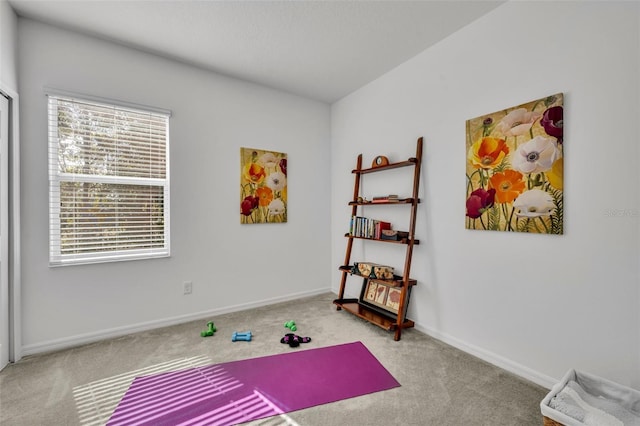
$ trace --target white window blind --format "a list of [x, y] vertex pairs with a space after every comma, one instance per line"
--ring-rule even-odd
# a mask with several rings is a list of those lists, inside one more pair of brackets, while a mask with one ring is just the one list
[[50, 209], [50, 266], [60, 265], [161, 257], [170, 255], [169, 220], [169, 114], [50, 93], [48, 93]]

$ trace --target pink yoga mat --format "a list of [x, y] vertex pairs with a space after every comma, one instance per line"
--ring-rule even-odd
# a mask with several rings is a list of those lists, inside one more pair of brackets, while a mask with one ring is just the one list
[[360, 341], [346, 344], [315, 349], [297, 350], [287, 353], [219, 364], [136, 378], [127, 391], [108, 422], [107, 426], [138, 425], [190, 425], [232, 425], [392, 388], [401, 386]]

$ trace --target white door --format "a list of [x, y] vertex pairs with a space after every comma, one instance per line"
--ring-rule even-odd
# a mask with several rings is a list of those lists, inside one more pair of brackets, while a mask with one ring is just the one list
[[9, 128], [9, 100], [0, 93], [0, 369], [4, 368], [9, 362], [9, 334], [10, 329], [9, 318], [9, 297], [8, 264], [8, 164]]

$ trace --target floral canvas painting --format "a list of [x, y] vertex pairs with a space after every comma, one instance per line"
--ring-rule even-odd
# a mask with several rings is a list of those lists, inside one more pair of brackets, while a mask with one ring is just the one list
[[466, 121], [466, 229], [532, 233], [563, 234], [563, 94], [559, 93], [535, 101], [471, 119]]
[[240, 214], [241, 224], [274, 223], [282, 223], [287, 222], [287, 154], [283, 153], [250, 148], [241, 148]]

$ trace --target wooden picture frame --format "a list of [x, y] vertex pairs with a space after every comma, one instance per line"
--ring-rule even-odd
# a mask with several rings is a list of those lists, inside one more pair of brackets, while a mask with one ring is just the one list
[[[400, 299], [402, 288], [390, 285], [378, 280], [364, 278], [360, 296], [359, 303], [374, 309], [380, 313], [392, 316], [397, 316], [399, 309]], [[409, 293], [407, 293], [407, 299], [404, 303], [408, 303]]]

